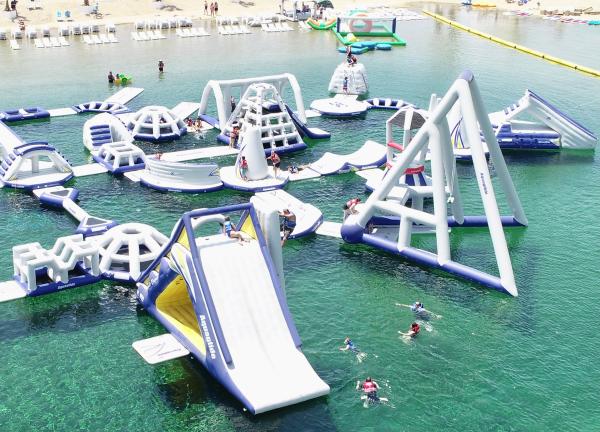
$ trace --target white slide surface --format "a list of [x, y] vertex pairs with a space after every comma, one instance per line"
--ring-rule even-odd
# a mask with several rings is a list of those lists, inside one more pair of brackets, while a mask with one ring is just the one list
[[201, 261], [223, 333], [233, 361], [233, 366], [229, 368], [230, 377], [241, 393], [252, 405], [258, 413], [310, 399], [330, 393], [328, 385], [321, 380], [300, 350], [296, 347], [278, 300], [268, 268], [258, 243], [254, 240], [242, 243], [232, 239], [224, 238], [213, 241], [214, 237], [209, 240], [202, 239], [197, 242]]

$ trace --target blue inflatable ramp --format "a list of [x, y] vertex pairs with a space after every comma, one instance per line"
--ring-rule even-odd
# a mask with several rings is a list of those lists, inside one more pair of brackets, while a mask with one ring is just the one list
[[[170, 241], [164, 249], [162, 254], [138, 280], [138, 299], [150, 314], [157, 318], [182, 345], [251, 412], [257, 414], [328, 394], [330, 388], [318, 376], [300, 350], [301, 342], [290, 312], [254, 208], [251, 203], [221, 208], [197, 210], [185, 214], [175, 227]], [[224, 215], [232, 212], [235, 216], [241, 214], [239, 223], [231, 228], [243, 234], [244, 241], [230, 237], [220, 232], [222, 224], [229, 224]]]

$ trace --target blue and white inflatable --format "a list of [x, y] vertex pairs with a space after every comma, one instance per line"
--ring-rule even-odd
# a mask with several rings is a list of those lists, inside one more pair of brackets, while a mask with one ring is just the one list
[[163, 106], [147, 106], [138, 111], [129, 118], [127, 126], [135, 140], [154, 142], [168, 142], [180, 139], [183, 135], [187, 134], [187, 127], [183, 121], [169, 109]]
[[[184, 214], [173, 230], [171, 237], [162, 252], [139, 279], [137, 297], [142, 306], [166, 328], [206, 369], [213, 376], [254, 415], [329, 394], [329, 387], [317, 375], [301, 351], [302, 343], [287, 304], [283, 284], [282, 274], [278, 274], [276, 261], [273, 256], [281, 253], [276, 213], [259, 215], [252, 203], [219, 208], [196, 210]], [[220, 232], [222, 226], [229, 224], [244, 240], [232, 238]], [[275, 226], [274, 236], [263, 230], [264, 223], [273, 219]], [[238, 223], [228, 220], [226, 216], [240, 219]]]

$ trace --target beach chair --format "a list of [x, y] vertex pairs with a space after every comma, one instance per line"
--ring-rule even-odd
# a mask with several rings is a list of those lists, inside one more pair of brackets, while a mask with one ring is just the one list
[[98, 36], [100, 40], [103, 44], [107, 44], [110, 43], [106, 34], [101, 34]]
[[90, 34], [90, 25], [88, 24], [82, 24], [81, 27], [81, 34], [85, 35], [86, 34]]
[[99, 33], [100, 29], [98, 24], [91, 24], [90, 27], [90, 33]]
[[5, 29], [4, 28], [0, 28], [0, 40], [6, 40], [7, 38], [7, 33]]
[[116, 28], [114, 24], [112, 23], [106, 23], [105, 25], [105, 29], [106, 33], [114, 33], [116, 32]]
[[51, 48], [52, 46], [52, 45], [49, 38], [47, 37], [42, 38], [45, 49], [46, 48]]
[[118, 39], [116, 37], [114, 33], [109, 33], [108, 36], [107, 36], [110, 43], [118, 43]]
[[136, 30], [144, 30], [146, 28], [146, 24], [145, 21], [137, 21], [136, 20], [135, 25]]
[[53, 48], [54, 47], [61, 47], [61, 46], [60, 42], [59, 42], [57, 37], [50, 37], [50, 42]]
[[27, 30], [27, 38], [30, 39], [35, 39], [37, 36], [37, 31], [35, 27], [29, 27]]
[[65, 20], [72, 23], [73, 19], [71, 15], [71, 12], [69, 10], [65, 10], [64, 15]]
[[177, 28], [178, 26], [178, 22], [176, 18], [174, 17], [170, 17], [168, 21], [169, 21], [169, 28]]
[[64, 19], [61, 11], [59, 10], [57, 11], [56, 12], [56, 21], [59, 22], [64, 22]]
[[42, 37], [50, 37], [50, 28], [46, 26], [44, 26], [41, 31]]
[[44, 48], [44, 45], [41, 39], [35, 39], [34, 42], [36, 48]]
[[60, 36], [59, 35], [58, 40], [62, 47], [65, 47], [70, 45], [69, 43], [64, 36]]

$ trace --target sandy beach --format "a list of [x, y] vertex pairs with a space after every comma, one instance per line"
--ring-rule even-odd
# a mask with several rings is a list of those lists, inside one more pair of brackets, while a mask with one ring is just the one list
[[[89, 8], [83, 7], [83, 0], [20, 0], [17, 4], [18, 17], [14, 18], [7, 12], [0, 13], [0, 27], [10, 28], [17, 25], [19, 20], [23, 20], [26, 26], [42, 26], [57, 27], [65, 23], [57, 21], [57, 12], [70, 11], [73, 22], [94, 22], [100, 24], [110, 23], [117, 24], [133, 23], [137, 20], [144, 20], [176, 16], [210, 20], [214, 18], [204, 13], [204, 2], [200, 0], [164, 0], [160, 1], [144, 0], [129, 0], [125, 2], [114, 0], [100, 0], [97, 7], [102, 17], [89, 14]], [[553, 11], [571, 11], [590, 8], [594, 2], [587, 0], [549, 0], [531, 1], [521, 7], [516, 3], [508, 3], [504, 0], [495, 2], [497, 9], [533, 12], [537, 14], [544, 10]], [[270, 0], [236, 1], [227, 0], [219, 3], [218, 16], [250, 16], [274, 14], [279, 12], [280, 2]], [[369, 8], [386, 7], [390, 8], [409, 7], [415, 10], [420, 10], [422, 1], [386, 0], [333, 0], [336, 12], [357, 8]], [[434, 1], [432, 2], [461, 4], [459, 0]], [[289, 0], [285, 4], [286, 9], [292, 8]], [[593, 9], [600, 12], [600, 4]], [[91, 0], [89, 4], [94, 5], [95, 1]], [[10, 4], [4, 1], [3, 7]]]

